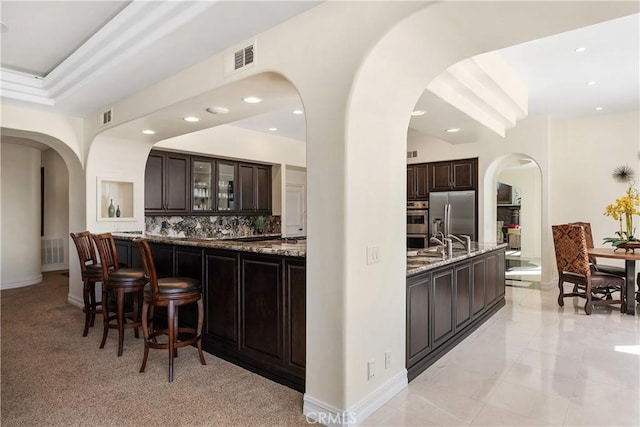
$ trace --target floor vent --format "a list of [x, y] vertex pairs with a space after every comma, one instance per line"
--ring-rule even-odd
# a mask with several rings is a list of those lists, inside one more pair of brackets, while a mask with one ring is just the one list
[[111, 123], [113, 118], [113, 112], [111, 108], [110, 109], [102, 113], [101, 118], [101, 125], [105, 125]]
[[42, 271], [53, 271], [68, 268], [68, 263], [66, 259], [66, 245], [67, 239], [56, 237], [41, 237], [41, 267]]

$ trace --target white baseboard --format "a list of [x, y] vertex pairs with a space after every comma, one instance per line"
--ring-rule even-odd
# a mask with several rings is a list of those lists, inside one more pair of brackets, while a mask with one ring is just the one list
[[42, 274], [41, 274], [29, 279], [19, 281], [4, 283], [0, 283], [0, 289], [3, 290], [24, 287], [36, 284], [42, 282]]
[[42, 265], [41, 267], [41, 271], [44, 272], [55, 271], [64, 270], [68, 270], [68, 264], [64, 263], [60, 263], [58, 264], [52, 264]]
[[67, 302], [72, 305], [76, 306], [82, 309], [84, 308], [84, 301], [75, 297], [74, 295], [68, 294]]
[[369, 416], [402, 390], [408, 386], [407, 372], [405, 368], [385, 383], [373, 391], [358, 403], [347, 410], [340, 410], [326, 403], [312, 397], [307, 394], [304, 395], [303, 413], [309, 422], [315, 424], [319, 423], [331, 427], [335, 426], [337, 427], [356, 426], [362, 422]]
[[555, 278], [550, 281], [545, 282], [541, 282], [541, 289], [546, 291], [551, 290], [558, 287], [558, 278]]

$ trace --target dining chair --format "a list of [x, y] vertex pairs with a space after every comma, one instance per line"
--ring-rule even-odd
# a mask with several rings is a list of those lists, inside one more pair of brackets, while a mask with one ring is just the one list
[[[600, 305], [621, 304], [621, 311], [625, 312], [624, 294], [625, 279], [614, 274], [592, 271], [587, 250], [587, 240], [584, 225], [568, 224], [561, 225], [553, 225], [552, 229], [557, 267], [559, 275], [558, 284], [559, 291], [558, 304], [564, 307], [564, 298], [576, 296], [586, 299], [584, 310], [587, 315], [591, 315], [593, 305]], [[569, 293], [564, 293], [564, 285], [565, 281], [574, 285], [573, 291]], [[620, 299], [613, 299], [612, 294], [620, 291]]]
[[[593, 270], [599, 272], [605, 273], [612, 274], [625, 278], [627, 273], [623, 267], [600, 264], [597, 263], [597, 258], [593, 256], [588, 256]], [[591, 226], [589, 222], [574, 222], [570, 224], [576, 225], [580, 225], [584, 227], [587, 246], [588, 250], [594, 248], [593, 238]]]
[[[206, 365], [202, 350], [202, 330], [204, 315], [202, 292], [200, 281], [190, 278], [180, 277], [158, 278], [150, 247], [147, 240], [143, 238], [137, 238], [133, 240], [139, 249], [146, 277], [148, 283], [144, 288], [142, 315], [142, 328], [145, 345], [143, 361], [139, 372], [144, 372], [150, 348], [168, 350], [169, 360], [169, 382], [173, 382], [174, 374], [174, 359], [177, 355], [177, 349], [196, 344], [201, 364]], [[198, 315], [197, 328], [179, 327], [179, 308], [184, 305], [197, 303]], [[167, 307], [167, 329], [154, 329], [153, 316], [155, 307]], [[166, 341], [158, 341], [158, 336], [166, 336]]]
[[85, 318], [84, 327], [82, 336], [87, 337], [89, 328], [94, 326], [96, 313], [102, 313], [97, 307], [102, 305], [100, 301], [96, 301], [96, 295], [95, 284], [102, 281], [102, 266], [98, 262], [94, 244], [89, 230], [77, 233], [69, 233], [76, 247], [80, 264], [81, 272], [81, 277], [83, 281], [83, 298]]
[[[123, 352], [124, 334], [124, 329], [133, 328], [135, 337], [139, 337], [138, 329], [142, 324], [140, 317], [140, 297], [147, 282], [143, 269], [127, 268], [120, 268], [114, 239], [111, 233], [94, 234], [92, 237], [98, 250], [102, 267], [103, 335], [100, 348], [104, 348], [108, 335], [109, 329], [118, 329], [118, 346], [117, 355], [121, 356]], [[132, 304], [131, 311], [125, 312], [125, 298], [128, 294], [132, 295]], [[112, 308], [108, 297], [114, 293], [116, 306]]]

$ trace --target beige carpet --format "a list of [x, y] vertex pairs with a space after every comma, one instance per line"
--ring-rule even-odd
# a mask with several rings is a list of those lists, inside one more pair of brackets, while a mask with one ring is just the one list
[[242, 426], [273, 426], [308, 425], [302, 413], [302, 397], [300, 393], [205, 353], [207, 366], [200, 365], [195, 347], [181, 349], [175, 364], [174, 383], [167, 382], [168, 357], [165, 351], [151, 350], [145, 373], [138, 373], [143, 353], [143, 340], [133, 338], [133, 330], [126, 331], [124, 354], [119, 359], [116, 355], [117, 336], [112, 329], [104, 349], [99, 349], [103, 321], [99, 318], [87, 337], [82, 338], [83, 316], [81, 310], [67, 303], [68, 279], [60, 272], [44, 273], [44, 281], [37, 286], [1, 291], [1, 422], [3, 427], [18, 426], [133, 426], [150, 425], [201, 426], [205, 425]]

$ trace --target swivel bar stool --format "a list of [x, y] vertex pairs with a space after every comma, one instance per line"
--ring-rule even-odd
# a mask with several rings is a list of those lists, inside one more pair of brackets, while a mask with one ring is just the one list
[[[139, 337], [138, 329], [141, 325], [139, 313], [140, 297], [147, 281], [144, 274], [144, 270], [131, 268], [120, 268], [117, 257], [115, 242], [111, 233], [103, 233], [92, 236], [98, 249], [102, 267], [103, 336], [100, 348], [104, 348], [108, 334], [109, 329], [118, 329], [118, 348], [117, 355], [121, 356], [123, 351], [124, 333], [124, 328], [134, 328], [135, 338]], [[133, 303], [131, 312], [125, 312], [125, 294], [131, 294]], [[109, 293], [115, 293], [116, 308], [111, 308], [108, 299]]]
[[80, 263], [81, 273], [81, 277], [83, 281], [83, 295], [85, 319], [83, 333], [82, 337], [87, 337], [89, 327], [93, 327], [95, 321], [96, 313], [102, 313], [96, 308], [102, 303], [96, 300], [95, 284], [102, 281], [102, 267], [97, 261], [95, 247], [89, 231], [85, 231], [77, 233], [69, 233], [76, 247]]
[[[133, 240], [139, 249], [148, 281], [144, 289], [142, 316], [142, 327], [145, 344], [143, 361], [140, 372], [144, 372], [148, 356], [149, 348], [162, 349], [168, 349], [169, 361], [169, 382], [173, 382], [174, 370], [174, 359], [177, 355], [177, 349], [196, 343], [201, 364], [206, 365], [202, 350], [203, 303], [201, 285], [198, 280], [181, 277], [174, 277], [158, 279], [150, 247], [146, 239], [137, 238]], [[179, 327], [178, 319], [179, 307], [188, 304], [197, 303], [198, 313], [197, 328]], [[153, 323], [153, 315], [154, 307], [167, 307], [167, 329], [154, 330]], [[167, 336], [166, 342], [158, 342], [157, 337], [163, 335]], [[152, 319], [149, 323], [149, 313]]]

